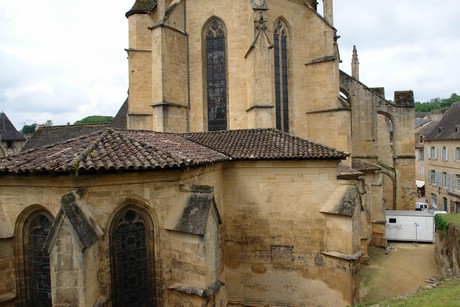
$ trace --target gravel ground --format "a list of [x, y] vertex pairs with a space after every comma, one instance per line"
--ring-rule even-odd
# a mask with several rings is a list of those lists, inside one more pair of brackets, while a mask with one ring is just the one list
[[360, 296], [362, 304], [369, 304], [376, 303], [387, 297], [401, 296], [413, 293], [419, 288], [430, 284], [425, 281], [426, 277], [439, 275], [434, 257], [434, 252], [435, 248], [434, 244], [393, 243], [393, 248], [387, 256], [385, 253], [385, 249], [372, 247], [369, 250], [369, 265], [361, 265], [361, 279]]

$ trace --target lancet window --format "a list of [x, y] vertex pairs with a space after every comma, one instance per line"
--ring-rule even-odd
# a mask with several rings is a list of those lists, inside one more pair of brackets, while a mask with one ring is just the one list
[[288, 38], [286, 26], [282, 20], [278, 20], [275, 25], [274, 32], [274, 59], [275, 101], [276, 123], [276, 128], [289, 133], [289, 102], [288, 79], [288, 50], [287, 46], [288, 42]]
[[152, 256], [148, 242], [149, 233], [151, 230], [145, 216], [136, 208], [128, 207], [118, 214], [113, 226], [111, 235], [112, 271], [112, 290], [113, 306], [119, 306], [123, 307], [130, 306], [156, 306], [155, 286], [152, 278], [154, 268], [150, 265], [149, 260]]
[[25, 277], [26, 281], [25, 285], [27, 306], [52, 306], [51, 297], [50, 266], [50, 260], [47, 251], [42, 250], [50, 229], [52, 222], [52, 217], [43, 211], [38, 213], [32, 214], [26, 222], [25, 226], [24, 249], [25, 255], [24, 255], [26, 275]]
[[205, 61], [206, 69], [206, 84], [207, 106], [207, 117], [208, 131], [227, 130], [227, 94], [226, 59], [225, 28], [223, 22], [214, 17], [208, 24], [205, 31], [205, 53], [206, 57]]

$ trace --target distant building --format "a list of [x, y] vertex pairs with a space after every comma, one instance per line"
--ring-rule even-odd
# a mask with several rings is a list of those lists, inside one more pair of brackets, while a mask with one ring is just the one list
[[418, 193], [418, 198], [425, 198], [425, 160], [426, 152], [424, 148], [424, 142], [425, 138], [431, 131], [435, 127], [439, 124], [439, 122], [443, 115], [441, 112], [424, 112], [422, 113], [416, 113], [415, 126], [415, 154], [416, 160], [415, 165], [416, 167], [415, 176]]
[[423, 143], [426, 158], [424, 161], [426, 188], [426, 199], [431, 207], [446, 211], [450, 213], [460, 213], [460, 103], [454, 103], [439, 122], [434, 122], [435, 124], [429, 132], [424, 138]]
[[24, 145], [26, 140], [24, 136], [19, 132], [18, 132], [5, 113], [1, 111], [0, 116], [0, 139], [1, 143], [0, 148], [0, 157], [6, 157], [17, 153], [21, 150]]

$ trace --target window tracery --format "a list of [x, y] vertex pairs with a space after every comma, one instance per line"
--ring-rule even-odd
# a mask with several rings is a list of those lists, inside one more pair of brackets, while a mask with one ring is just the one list
[[287, 41], [288, 39], [286, 26], [283, 21], [279, 20], [275, 23], [274, 34], [274, 57], [275, 89], [275, 101], [276, 123], [276, 128], [289, 133], [289, 103], [288, 80], [288, 58]]
[[42, 250], [50, 229], [52, 222], [51, 217], [44, 213], [40, 212], [30, 216], [29, 220], [25, 225], [25, 231], [26, 235], [24, 245], [24, 250], [26, 254], [24, 255], [26, 274], [26, 294], [27, 306], [52, 306], [51, 297], [50, 263], [50, 260], [47, 251]]
[[223, 23], [219, 20], [215, 18], [209, 22], [205, 32], [206, 40], [205, 44], [206, 64], [206, 83], [207, 105], [208, 131], [227, 130], [227, 91], [226, 68], [226, 57], [225, 34], [225, 29]]
[[152, 269], [149, 263], [149, 251], [147, 241], [147, 235], [149, 230], [149, 226], [144, 217], [139, 211], [133, 208], [127, 208], [122, 212], [114, 222], [112, 233], [112, 286], [113, 306], [155, 306], [155, 287], [151, 281]]

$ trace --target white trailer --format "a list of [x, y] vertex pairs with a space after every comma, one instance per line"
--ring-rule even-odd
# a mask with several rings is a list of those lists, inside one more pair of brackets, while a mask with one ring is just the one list
[[386, 230], [385, 232], [387, 240], [392, 241], [426, 242], [434, 242], [435, 237], [434, 212], [426, 210], [422, 211], [389, 210], [386, 210]]

